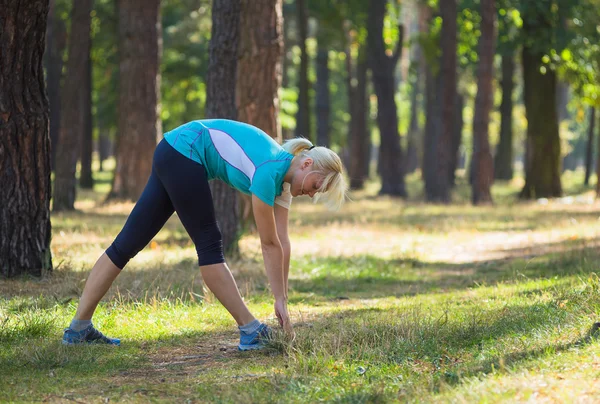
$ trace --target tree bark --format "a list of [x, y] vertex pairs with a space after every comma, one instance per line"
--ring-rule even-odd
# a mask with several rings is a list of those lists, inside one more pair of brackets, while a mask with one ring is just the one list
[[478, 88], [475, 100], [473, 126], [474, 148], [473, 152], [474, 180], [472, 186], [472, 204], [492, 204], [491, 186], [493, 182], [493, 161], [489, 141], [489, 118], [493, 104], [493, 90], [492, 86], [493, 74], [493, 63], [495, 51], [495, 17], [496, 13], [495, 0], [481, 0], [481, 35], [479, 41], [479, 63], [477, 69]]
[[[357, 57], [354, 63], [356, 66], [356, 74], [353, 74], [353, 64], [352, 55], [350, 49], [350, 39], [348, 34], [348, 47], [346, 51], [346, 63], [347, 77], [348, 99], [350, 115], [349, 129], [350, 157], [348, 167], [350, 179], [350, 188], [355, 190], [362, 189], [369, 175], [369, 170], [371, 146], [370, 135], [367, 128], [368, 102], [367, 95], [367, 78], [368, 66], [365, 43], [360, 45]], [[355, 80], [356, 84], [352, 84]]]
[[280, 104], [278, 93], [282, 80], [283, 30], [282, 0], [241, 0], [241, 6], [239, 60], [237, 70], [237, 76], [238, 120], [251, 124], [263, 130], [279, 142], [282, 142], [281, 125], [279, 119]]
[[51, 183], [49, 121], [49, 107], [45, 88], [43, 66], [47, 18], [49, 5], [48, 0], [0, 0], [0, 47], [2, 56], [0, 60], [0, 190], [0, 276], [10, 277], [22, 274], [41, 276], [52, 270], [52, 264], [50, 244], [51, 228], [49, 205]]
[[152, 158], [161, 129], [159, 113], [160, 87], [159, 63], [161, 44], [160, 0], [118, 0], [119, 49], [119, 109], [115, 173], [109, 198], [122, 199], [136, 201], [142, 193], [151, 172]]
[[387, 0], [375, 0], [370, 5], [368, 20], [368, 34], [367, 38], [369, 49], [369, 60], [375, 92], [377, 96], [378, 113], [377, 118], [381, 141], [380, 146], [381, 188], [379, 194], [384, 195], [390, 195], [403, 197], [407, 196], [405, 187], [403, 165], [403, 156], [398, 129], [398, 116], [394, 90], [396, 89], [394, 73], [396, 65], [402, 53], [403, 27], [400, 27], [400, 34], [395, 51], [390, 57], [386, 53], [386, 48], [383, 37], [383, 24], [386, 11]]
[[590, 116], [589, 121], [588, 136], [586, 148], [585, 173], [584, 183], [586, 186], [589, 185], [589, 179], [592, 171], [593, 161], [593, 145], [594, 137], [596, 108], [590, 106]]
[[414, 172], [419, 166], [419, 162], [418, 141], [421, 136], [418, 118], [420, 102], [419, 104], [419, 98], [422, 86], [420, 82], [421, 78], [421, 70], [419, 66], [420, 64], [421, 52], [420, 46], [416, 44], [417, 48], [414, 53], [414, 58], [412, 62], [411, 76], [411, 82], [412, 86], [411, 93], [411, 107], [409, 128], [408, 133], [406, 159], [406, 168], [405, 172], [410, 173]]
[[[237, 70], [237, 79], [238, 119], [260, 128], [280, 143], [282, 142], [282, 131], [279, 119], [280, 104], [278, 94], [282, 81], [283, 39], [283, 25], [282, 0], [242, 0], [241, 5], [239, 59]], [[251, 196], [239, 193], [241, 205], [241, 217], [244, 229], [254, 226], [251, 202]]]
[[89, 60], [90, 46], [91, 42], [90, 37], [91, 15], [93, 0], [82, 0], [74, 2], [71, 14], [71, 29], [68, 48], [68, 58], [66, 70], [66, 77], [61, 96], [61, 119], [54, 184], [53, 211], [75, 210], [74, 204], [76, 197], [76, 172], [77, 162], [81, 154], [81, 144], [82, 134], [85, 130], [86, 118], [85, 106], [87, 101], [86, 86], [88, 71], [87, 64]]
[[[209, 65], [206, 79], [207, 87], [206, 114], [207, 118], [237, 119], [236, 92], [236, 86], [238, 50], [240, 39], [240, 24], [241, 0], [213, 0], [212, 7], [212, 28], [209, 49]], [[211, 184], [216, 217], [222, 233], [224, 250], [229, 254], [238, 254], [238, 246], [239, 216], [237, 192], [220, 180], [214, 180]]]
[[505, 180], [511, 180], [513, 177], [513, 128], [512, 122], [513, 104], [514, 74], [515, 64], [514, 55], [502, 55], [502, 78], [501, 82], [502, 92], [502, 99], [500, 107], [501, 120], [500, 131], [500, 139], [497, 147], [495, 159], [495, 167], [494, 171], [496, 179]]
[[329, 81], [329, 49], [321, 40], [318, 44], [318, 49], [316, 61], [316, 101], [317, 133], [317, 139], [316, 144], [320, 146], [330, 147], [330, 104]]
[[543, 54], [525, 46], [523, 52], [524, 97], [525, 101], [526, 118], [528, 122], [527, 133], [527, 156], [525, 185], [520, 194], [521, 198], [527, 198], [556, 197], [562, 194], [560, 175], [560, 143], [557, 112], [556, 107], [556, 73], [546, 66], [546, 74], [541, 72]]
[[85, 90], [85, 102], [81, 107], [84, 114], [84, 129], [81, 134], [82, 138], [81, 159], [80, 161], [81, 167], [79, 183], [81, 188], [88, 189], [93, 189], [94, 183], [92, 172], [93, 136], [92, 97], [92, 67], [90, 55], [88, 52], [85, 69], [86, 69]]
[[56, 12], [55, 0], [50, 0], [50, 6], [47, 25], [45, 62], [47, 78], [47, 88], [50, 111], [50, 128], [51, 150], [51, 166], [54, 171], [56, 164], [56, 152], [59, 138], [60, 122], [60, 107], [61, 99], [60, 94], [62, 78], [63, 62], [63, 56], [67, 40], [67, 33], [65, 25]]
[[298, 33], [298, 41], [301, 52], [300, 66], [298, 74], [298, 109], [296, 119], [296, 136], [301, 136], [309, 139], [314, 140], [311, 135], [310, 110], [309, 92], [310, 86], [308, 76], [308, 68], [309, 58], [306, 45], [308, 25], [308, 20], [305, 0], [296, 0]]
[[441, 48], [440, 71], [436, 83], [436, 91], [439, 95], [439, 100], [434, 101], [432, 114], [441, 116], [438, 122], [434, 116], [432, 129], [436, 135], [432, 140], [435, 144], [435, 153], [430, 161], [435, 165], [430, 175], [425, 178], [431, 183], [426, 185], [426, 199], [431, 202], [450, 203], [450, 183], [451, 155], [453, 139], [455, 112], [455, 104], [457, 89], [457, 7], [456, 0], [440, 1], [440, 11], [442, 19], [441, 38]]
[[452, 142], [452, 146], [450, 156], [450, 168], [448, 172], [449, 176], [450, 186], [454, 187], [456, 179], [456, 170], [459, 165], [459, 157], [460, 147], [462, 140], [462, 134], [464, 127], [464, 120], [463, 116], [464, 104], [464, 95], [457, 93], [455, 105], [455, 118]]

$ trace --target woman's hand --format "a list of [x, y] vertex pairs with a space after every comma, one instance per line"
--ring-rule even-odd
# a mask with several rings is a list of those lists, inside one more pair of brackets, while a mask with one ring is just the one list
[[276, 299], [274, 306], [276, 315], [278, 319], [280, 325], [283, 329], [287, 335], [293, 337], [294, 335], [293, 327], [290, 319], [287, 307], [287, 301], [284, 299]]

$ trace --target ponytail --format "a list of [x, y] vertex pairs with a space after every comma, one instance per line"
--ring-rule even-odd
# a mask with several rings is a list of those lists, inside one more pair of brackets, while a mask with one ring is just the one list
[[306, 150], [309, 150], [313, 145], [308, 139], [300, 137], [292, 139], [286, 140], [282, 146], [286, 151], [295, 156]]

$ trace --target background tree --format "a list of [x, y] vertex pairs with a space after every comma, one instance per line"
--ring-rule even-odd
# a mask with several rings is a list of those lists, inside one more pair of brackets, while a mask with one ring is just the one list
[[310, 87], [308, 75], [309, 56], [307, 51], [306, 42], [308, 34], [308, 20], [307, 9], [305, 0], [296, 0], [297, 27], [298, 29], [298, 42], [300, 49], [300, 65], [298, 73], [298, 106], [296, 118], [296, 136], [301, 136], [313, 140], [311, 134], [310, 111], [309, 91]]
[[[238, 52], [240, 37], [240, 22], [241, 0], [213, 0], [212, 7], [212, 26], [209, 50], [209, 65], [206, 79], [207, 85], [206, 118], [237, 119], [236, 92], [236, 83]], [[238, 250], [237, 240], [239, 227], [238, 200], [236, 191], [218, 179], [211, 183], [216, 216], [222, 233], [224, 250], [235, 255]]]
[[53, 210], [57, 211], [66, 210], [73, 210], [76, 197], [76, 174], [77, 162], [81, 154], [81, 146], [82, 134], [86, 129], [86, 122], [89, 112], [89, 88], [87, 84], [89, 71], [90, 37], [91, 12], [94, 0], [81, 0], [74, 2], [71, 13], [71, 29], [69, 40], [66, 74], [69, 80], [65, 80], [61, 96], [61, 120], [57, 153], [53, 199]]
[[472, 186], [472, 199], [474, 204], [492, 203], [491, 187], [493, 180], [493, 161], [490, 149], [489, 138], [489, 125], [490, 115], [493, 105], [493, 88], [492, 84], [496, 34], [495, 33], [495, 17], [496, 13], [495, 0], [481, 0], [481, 35], [479, 39], [479, 64], [477, 70], [477, 93], [475, 101], [473, 124], [473, 152], [474, 180]]
[[118, 140], [116, 156], [116, 167], [110, 197], [136, 201], [141, 194], [151, 171], [152, 158], [159, 134], [162, 132], [159, 116], [160, 83], [159, 62], [161, 43], [160, 0], [118, 0], [119, 47], [119, 63]]
[[548, 64], [549, 60], [544, 56], [555, 44], [554, 38], [557, 21], [556, 10], [558, 6], [554, 0], [541, 0], [536, 2], [522, 2], [521, 7], [524, 43], [522, 55], [524, 90], [524, 97], [527, 122], [527, 136], [525, 178], [525, 185], [520, 194], [521, 198], [534, 198], [560, 196], [562, 192], [560, 173], [561, 155], [561, 150], [556, 102], [557, 80], [556, 71]]
[[320, 23], [318, 28], [317, 45], [317, 55], [315, 60], [316, 66], [316, 86], [315, 90], [316, 95], [315, 106], [317, 129], [316, 144], [320, 146], [330, 147], [330, 139], [329, 135], [330, 129], [330, 100], [329, 77], [330, 73], [329, 64], [329, 53], [330, 47], [328, 39], [327, 31], [324, 23]]
[[500, 108], [500, 114], [501, 116], [499, 140], [496, 150], [494, 165], [494, 175], [496, 179], [503, 180], [511, 180], [513, 177], [513, 99], [515, 61], [513, 54], [503, 54], [501, 62], [501, 86], [502, 98]]
[[596, 114], [596, 109], [592, 107], [590, 110], [588, 133], [587, 145], [586, 150], [585, 169], [584, 184], [587, 185], [589, 184], [589, 179], [592, 171], [593, 157], [593, 147], [595, 126]]
[[[283, 41], [283, 19], [282, 0], [242, 0], [241, 7], [239, 57], [238, 55], [237, 80], [238, 120], [251, 124], [263, 130], [280, 143], [282, 142], [282, 132], [279, 117], [280, 106], [279, 97], [279, 91], [282, 79]], [[247, 195], [239, 193], [241, 208], [242, 221], [246, 227], [253, 225], [251, 198]]]
[[56, 153], [58, 143], [60, 126], [60, 93], [63, 74], [63, 56], [67, 41], [67, 33], [64, 21], [61, 17], [62, 8], [60, 3], [55, 0], [50, 0], [49, 7], [46, 41], [45, 64], [47, 78], [46, 82], [50, 111], [50, 128], [51, 150], [51, 166], [53, 171], [55, 169]]
[[237, 67], [237, 80], [238, 120], [251, 124], [263, 130], [281, 143], [281, 125], [279, 119], [279, 113], [280, 109], [278, 91], [281, 86], [282, 74], [281, 62], [283, 51], [283, 25], [282, 0], [242, 0], [241, 5], [239, 59]]
[[0, 61], [0, 146], [0, 232], [0, 275], [7, 277], [23, 274], [42, 275], [52, 270], [50, 242], [51, 233], [50, 212], [50, 146], [48, 104], [45, 87], [42, 63], [45, 43], [48, 8], [48, 0], [24, 1], [0, 0], [0, 47], [2, 54]]
[[381, 185], [380, 194], [385, 195], [406, 196], [403, 167], [403, 158], [398, 129], [397, 105], [395, 99], [395, 92], [396, 86], [394, 74], [397, 63], [402, 54], [403, 38], [403, 26], [398, 29], [399, 34], [394, 52], [388, 55], [383, 36], [384, 19], [386, 14], [387, 0], [375, 0], [370, 3], [368, 22], [368, 35], [369, 61], [375, 93], [377, 97], [377, 121], [380, 133], [380, 149]]
[[[426, 125], [425, 146], [426, 150], [423, 165], [426, 200], [433, 202], [450, 202], [450, 182], [451, 154], [455, 128], [457, 81], [457, 7], [456, 0], [449, 0], [439, 2], [440, 15], [442, 20], [439, 42], [441, 50], [441, 55], [439, 59], [439, 70], [435, 65], [428, 67], [428, 75], [426, 79], [427, 95], [428, 99]], [[435, 58], [435, 53], [429, 49], [429, 59]]]
[[92, 189], [94, 184], [92, 173], [93, 136], [92, 100], [92, 70], [91, 55], [88, 51], [84, 67], [86, 71], [83, 87], [85, 92], [84, 99], [84, 103], [80, 106], [84, 114], [84, 125], [81, 134], [82, 138], [81, 143], [80, 174], [79, 183], [80, 187], [86, 189]]

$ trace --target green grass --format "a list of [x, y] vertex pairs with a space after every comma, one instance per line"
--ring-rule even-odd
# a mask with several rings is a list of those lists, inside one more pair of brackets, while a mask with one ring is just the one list
[[[0, 401], [105, 402], [316, 402], [365, 403], [388, 402], [593, 402], [600, 392], [600, 342], [590, 333], [592, 324], [600, 320], [600, 287], [598, 259], [600, 205], [590, 202], [591, 189], [577, 185], [581, 173], [565, 175], [565, 188], [573, 198], [525, 203], [517, 200], [519, 180], [494, 186], [495, 207], [468, 206], [468, 185], [459, 179], [452, 207], [422, 203], [417, 178], [409, 178], [409, 201], [374, 197], [378, 184], [372, 183], [343, 210], [333, 214], [302, 200], [295, 201], [290, 221], [293, 256], [290, 280], [290, 308], [297, 334], [295, 342], [280, 338], [266, 351], [245, 353], [235, 351], [237, 334], [233, 320], [203, 285], [195, 263], [195, 252], [177, 218], [172, 218], [153, 242], [128, 265], [98, 309], [94, 321], [107, 334], [123, 340], [120, 348], [100, 346], [65, 347], [60, 344], [61, 333], [74, 313], [89, 268], [120, 229], [132, 204], [101, 204], [111, 180], [105, 174], [94, 191], [79, 192], [77, 212], [52, 215], [55, 271], [49, 278], [0, 280]], [[245, 299], [255, 316], [275, 324], [257, 236], [250, 234], [241, 238], [242, 257], [229, 263]]]

